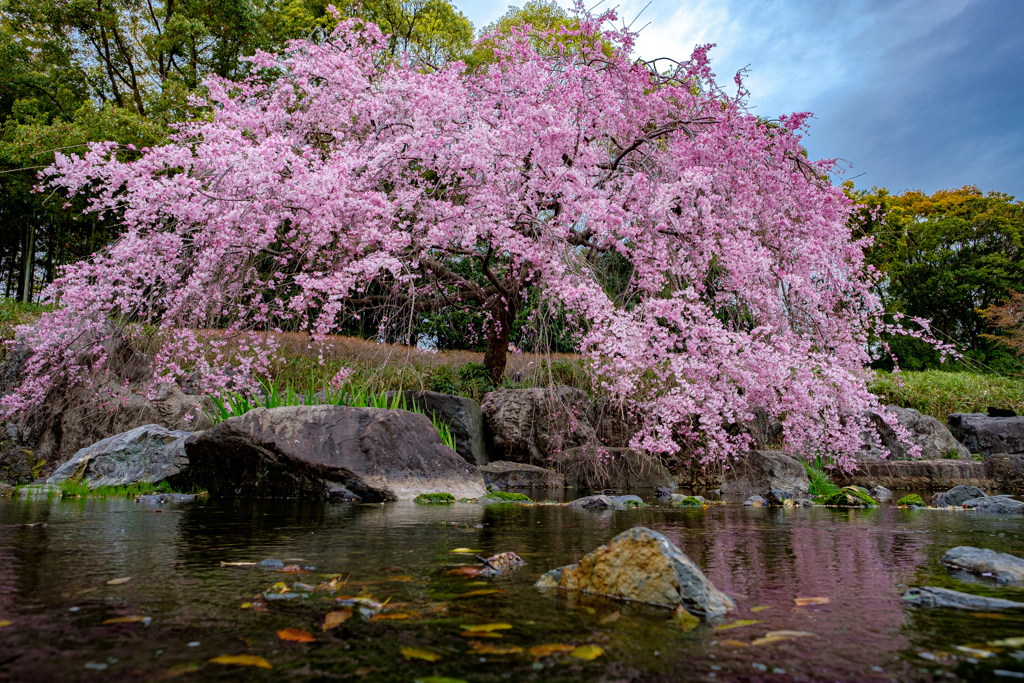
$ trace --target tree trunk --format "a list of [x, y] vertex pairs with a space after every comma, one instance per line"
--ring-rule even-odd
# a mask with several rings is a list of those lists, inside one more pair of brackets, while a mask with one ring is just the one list
[[22, 292], [22, 303], [30, 303], [32, 299], [33, 281], [34, 243], [34, 228], [30, 222], [25, 229], [25, 241], [23, 253]]
[[516, 311], [513, 304], [507, 305], [501, 302], [492, 309], [488, 323], [487, 332], [487, 342], [484, 357], [484, 365], [493, 386], [497, 387], [501, 384], [507, 361], [508, 348], [512, 325], [515, 319]]

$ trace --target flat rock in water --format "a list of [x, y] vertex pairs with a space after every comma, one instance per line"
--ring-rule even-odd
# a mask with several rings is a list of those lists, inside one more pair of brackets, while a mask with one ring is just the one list
[[69, 460], [59, 467], [47, 481], [48, 485], [57, 485], [65, 481], [80, 481], [94, 488], [101, 486], [124, 486], [141, 483], [156, 483], [164, 480], [183, 481], [188, 478], [187, 471], [189, 462], [185, 452], [185, 438], [192, 434], [186, 431], [171, 430], [156, 424], [148, 424], [107, 438], [80, 450]]
[[584, 592], [619, 599], [670, 607], [681, 605], [687, 610], [710, 617], [720, 616], [736, 608], [734, 601], [715, 587], [695, 564], [676, 546], [664, 536], [645, 527], [633, 527], [582, 558], [578, 564], [568, 565], [548, 572], [539, 579], [535, 586], [542, 589], [561, 589], [571, 592]]
[[308, 499], [359, 498], [369, 503], [390, 500], [413, 500], [417, 495], [444, 492], [458, 498], [478, 498], [487, 494], [479, 470], [443, 444], [429, 417], [401, 410], [314, 405], [252, 410], [186, 440], [186, 449], [194, 479], [215, 497], [292, 497]]
[[1024, 586], [1024, 559], [1009, 554], [996, 552], [990, 549], [983, 549], [967, 546], [959, 546], [948, 551], [942, 559], [942, 563], [951, 569], [965, 571], [982, 576], [989, 577], [1002, 584], [1017, 586]]
[[980, 611], [1011, 609], [1024, 609], [1024, 603], [1001, 599], [984, 597], [947, 589], [935, 587], [921, 587], [908, 589], [902, 596], [902, 600], [919, 607], [933, 608], [939, 607]]
[[759, 507], [768, 506], [768, 501], [764, 497], [757, 495], [753, 495], [743, 502], [743, 506]]
[[1024, 513], [1024, 503], [1013, 499], [999, 496], [1001, 497], [993, 497], [979, 498], [968, 500], [963, 503], [963, 507], [980, 512], [1000, 514], [1020, 514]]
[[488, 488], [506, 489], [513, 488], [564, 488], [565, 484], [563, 476], [557, 472], [533, 465], [508, 461], [496, 461], [482, 465], [478, 468]]
[[934, 495], [932, 501], [935, 506], [940, 507], [960, 507], [968, 500], [986, 497], [987, 494], [981, 489], [975, 486], [957, 485], [945, 492]]

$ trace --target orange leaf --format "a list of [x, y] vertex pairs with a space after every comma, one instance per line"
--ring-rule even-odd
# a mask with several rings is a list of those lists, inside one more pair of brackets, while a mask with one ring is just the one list
[[333, 611], [325, 615], [325, 620], [322, 629], [325, 631], [335, 628], [343, 623], [352, 616], [353, 612], [350, 608], [346, 608], [337, 611]]
[[471, 646], [472, 650], [478, 653], [483, 654], [501, 655], [506, 654], [515, 654], [523, 652], [523, 648], [518, 646], [509, 645], [499, 646], [479, 641], [472, 641]]
[[311, 642], [315, 641], [315, 637], [311, 634], [303, 630], [292, 628], [287, 628], [277, 632], [279, 638], [286, 641], [299, 642]]
[[506, 591], [499, 589], [480, 589], [453, 596], [456, 598], [465, 598], [504, 593]]
[[289, 565], [280, 569], [274, 570], [278, 573], [295, 574], [297, 575], [308, 574], [312, 572], [297, 565]]
[[572, 645], [562, 644], [546, 644], [536, 646], [529, 648], [528, 653], [531, 657], [538, 658], [559, 654], [568, 654], [574, 652], [576, 647]]
[[808, 606], [829, 604], [830, 600], [828, 597], [810, 597], [806, 598], [794, 598], [796, 606]]
[[471, 577], [476, 577], [480, 575], [483, 570], [479, 567], [473, 566], [460, 566], [447, 571], [446, 573], [451, 575]]
[[222, 655], [210, 660], [210, 662], [225, 665], [250, 666], [254, 666], [267, 669], [273, 669], [272, 665], [263, 657], [251, 655]]

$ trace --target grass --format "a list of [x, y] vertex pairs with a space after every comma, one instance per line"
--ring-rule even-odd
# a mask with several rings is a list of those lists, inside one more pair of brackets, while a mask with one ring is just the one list
[[926, 371], [921, 372], [904, 372], [897, 376], [903, 380], [901, 387], [896, 375], [885, 372], [877, 372], [869, 387], [884, 403], [917, 410], [933, 417], [946, 424], [948, 415], [954, 413], [985, 412], [989, 406], [1012, 409], [1024, 415], [1024, 379], [960, 372]]
[[156, 484], [145, 482], [122, 486], [102, 486], [90, 488], [88, 484], [79, 480], [66, 480], [59, 485], [60, 496], [70, 498], [103, 497], [133, 497], [143, 495], [170, 493], [198, 493], [191, 489], [187, 491], [173, 488], [167, 481], [162, 481]]
[[833, 483], [825, 470], [823, 462], [820, 455], [812, 461], [804, 460], [803, 463], [807, 473], [810, 484], [809, 489], [810, 495], [817, 497], [825, 497], [834, 495], [840, 491], [840, 487]]
[[2, 360], [6, 352], [6, 346], [3, 342], [14, 338], [16, 326], [33, 322], [48, 308], [38, 304], [24, 304], [12, 298], [6, 298], [0, 297], [0, 360]]

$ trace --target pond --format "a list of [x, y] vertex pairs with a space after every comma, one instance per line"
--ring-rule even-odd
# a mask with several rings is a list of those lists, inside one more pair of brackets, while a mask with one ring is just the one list
[[[173, 677], [179, 680], [562, 681], [1011, 680], [1024, 677], [1024, 645], [992, 647], [992, 641], [1024, 636], [1024, 614], [915, 609], [899, 598], [908, 586], [932, 585], [1024, 601], [1024, 591], [952, 578], [938, 561], [949, 547], [971, 545], [1020, 554], [1022, 519], [969, 512], [883, 508], [871, 510], [745, 508], [735, 503], [702, 509], [648, 508], [630, 511], [580, 511], [561, 506], [387, 503], [374, 505], [215, 500], [159, 505], [123, 499], [61, 500], [43, 497], [0, 500], [0, 625], [0, 678], [10, 680], [131, 681]], [[684, 631], [665, 609], [589, 597], [549, 596], [531, 586], [544, 571], [575, 561], [619, 533], [638, 524], [659, 531], [681, 547], [739, 607], [719, 623]], [[526, 564], [507, 578], [466, 577], [450, 571], [507, 550], [521, 555]], [[355, 614], [333, 629], [322, 630], [326, 613], [343, 610], [342, 595], [388, 603], [380, 613]], [[302, 576], [222, 563], [256, 562], [270, 558], [315, 570]], [[542, 645], [597, 645], [601, 654], [592, 660], [534, 649]], [[299, 582], [312, 586], [334, 580], [334, 593], [299, 587], [308, 597], [265, 599]], [[249, 655], [272, 669], [209, 662], [222, 655]], [[282, 641], [277, 632], [292, 628], [312, 634], [314, 642]], [[465, 626], [506, 623], [509, 627], [467, 635]], [[775, 631], [800, 631], [800, 638], [758, 640]]]

